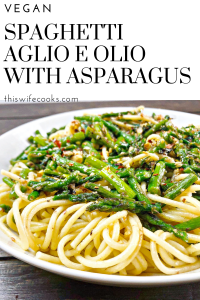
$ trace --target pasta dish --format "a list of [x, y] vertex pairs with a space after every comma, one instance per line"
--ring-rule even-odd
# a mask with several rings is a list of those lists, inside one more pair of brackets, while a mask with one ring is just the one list
[[58, 129], [54, 128], [44, 136], [37, 130], [28, 138], [29, 146], [15, 158], [11, 160], [9, 170], [0, 170], [4, 180], [0, 185], [0, 229], [24, 250], [32, 249], [38, 259], [65, 266], [72, 269], [97, 273], [130, 276], [174, 275], [200, 269], [200, 127], [192, 125], [180, 128], [175, 127], [170, 116], [155, 115], [147, 116], [143, 113], [143, 105], [129, 111], [117, 113], [105, 113], [101, 115], [88, 115], [78, 116], [66, 126]]

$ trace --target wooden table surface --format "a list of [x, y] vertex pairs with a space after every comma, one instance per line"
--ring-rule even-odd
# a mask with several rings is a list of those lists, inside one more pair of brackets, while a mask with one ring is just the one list
[[[107, 300], [118, 299], [130, 300], [128, 299], [141, 300], [145, 299], [152, 300], [183, 300], [181, 299], [195, 300], [200, 299], [200, 282], [186, 285], [152, 288], [126, 288], [102, 286], [93, 284], [84, 283], [58, 276], [29, 265], [16, 259], [3, 251], [0, 251], [0, 299], [7, 300], [15, 299], [22, 300], [42, 300], [87, 299], [103, 299]], [[141, 105], [142, 102], [134, 101], [118, 102], [102, 102], [54, 104], [18, 104], [0, 105], [0, 135], [5, 132], [20, 125], [35, 119], [57, 113], [79, 109], [115, 106], [124, 106], [131, 107]], [[148, 107], [171, 109], [191, 113], [200, 114], [200, 101], [143, 101], [142, 104]]]

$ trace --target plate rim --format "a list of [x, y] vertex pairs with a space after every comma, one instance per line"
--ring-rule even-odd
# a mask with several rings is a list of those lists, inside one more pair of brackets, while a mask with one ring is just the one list
[[[199, 272], [193, 273], [192, 272], [175, 275], [149, 276], [128, 276], [112, 275], [89, 272], [70, 269], [64, 266], [55, 264], [40, 260], [27, 254], [25, 250], [23, 254], [23, 252], [16, 249], [10, 245], [7, 245], [6, 242], [2, 241], [0, 236], [0, 248], [14, 257], [34, 266], [59, 275], [62, 276], [82, 281], [105, 285], [115, 286], [134, 287], [166, 286], [167, 285], [184, 284], [200, 280], [200, 268]], [[10, 130], [1, 135], [0, 136], [0, 142], [8, 135], [17, 131], [21, 128], [42, 121], [59, 118], [59, 116], [68, 115], [74, 116], [76, 114], [80, 115], [85, 112], [90, 112], [100, 110], [115, 111], [131, 109], [132, 107], [117, 106], [119, 107], [111, 107], [91, 108], [76, 110], [69, 111], [61, 113], [51, 115], [44, 117], [25, 123]], [[195, 116], [195, 117], [200, 117], [199, 115], [183, 112], [166, 109], [157, 108], [145, 107], [145, 111], [151, 110], [160, 111], [160, 113], [172, 113], [180, 115], [184, 115], [190, 118]], [[1, 231], [4, 236], [9, 239], [9, 244], [12, 243], [16, 246], [16, 243], [14, 243]]]

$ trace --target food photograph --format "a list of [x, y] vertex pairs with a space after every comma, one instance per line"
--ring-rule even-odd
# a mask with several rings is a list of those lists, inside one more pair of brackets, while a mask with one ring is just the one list
[[26, 1], [5, 0], [0, 5], [0, 83], [0, 300], [200, 300], [200, 121], [199, 64], [200, 42], [199, 36], [200, 20], [200, 1], [172, 0], [166, 1], [106, 0], [100, 2], [76, 0]]
[[200, 108], [199, 101], [110, 101], [105, 102], [95, 102], [56, 104], [40, 104], [40, 111], [36, 104], [2, 104], [0, 108], [0, 162], [1, 172], [0, 195], [0, 249], [1, 277], [4, 299], [106, 299], [110, 298], [139, 299], [184, 299], [198, 299], [200, 275]]

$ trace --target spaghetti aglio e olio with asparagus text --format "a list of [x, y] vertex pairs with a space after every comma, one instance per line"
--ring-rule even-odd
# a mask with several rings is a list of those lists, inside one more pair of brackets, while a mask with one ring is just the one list
[[38, 130], [28, 138], [29, 146], [15, 158], [10, 161], [9, 171], [2, 170], [3, 181], [0, 185], [0, 229], [24, 250], [32, 249], [38, 259], [61, 265], [73, 269], [90, 272], [128, 276], [174, 275], [200, 269], [200, 127], [192, 125], [180, 128], [174, 126], [170, 116], [155, 115], [148, 116], [143, 113], [144, 107], [140, 106], [129, 111], [116, 113], [105, 113], [101, 115], [88, 115], [78, 116], [66, 126], [58, 129], [54, 128], [44, 137]]

